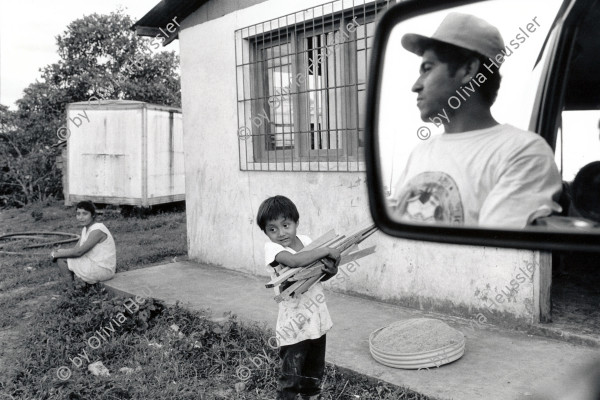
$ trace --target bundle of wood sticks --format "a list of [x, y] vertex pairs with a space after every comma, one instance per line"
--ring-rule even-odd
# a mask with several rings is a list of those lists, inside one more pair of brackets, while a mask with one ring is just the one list
[[[330, 247], [339, 250], [341, 254], [340, 267], [345, 264], [374, 253], [376, 245], [362, 250], [358, 250], [358, 244], [374, 233], [377, 229], [373, 223], [361, 228], [348, 235], [337, 235], [334, 230], [331, 230], [312, 242], [300, 251], [305, 251], [323, 247]], [[304, 293], [327, 275], [321, 271], [324, 264], [320, 259], [304, 267], [298, 268], [292, 268], [284, 266], [277, 272], [278, 276], [270, 281], [265, 286], [268, 288], [289, 284], [290, 285], [274, 298], [278, 303], [295, 295]]]

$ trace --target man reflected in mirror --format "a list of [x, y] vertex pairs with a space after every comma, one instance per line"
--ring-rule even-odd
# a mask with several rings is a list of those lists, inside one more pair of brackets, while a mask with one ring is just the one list
[[[495, 121], [490, 109], [496, 99], [501, 80], [499, 68], [512, 54], [515, 48], [505, 45], [498, 29], [480, 18], [468, 14], [451, 13], [443, 21], [432, 37], [406, 33], [401, 40], [405, 49], [422, 57], [419, 75], [411, 90], [417, 94], [417, 106], [422, 120], [444, 126], [445, 133], [426, 140], [414, 149], [400, 178], [394, 188], [390, 200], [393, 216], [403, 221], [513, 228], [523, 228], [537, 218], [562, 210], [557, 202], [561, 192], [562, 182], [550, 147], [540, 135]], [[511, 40], [511, 45], [519, 44]]]

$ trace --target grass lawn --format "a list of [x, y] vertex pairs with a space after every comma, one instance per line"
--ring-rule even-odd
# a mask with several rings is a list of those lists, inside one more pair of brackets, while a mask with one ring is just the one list
[[[276, 350], [267, 342], [274, 332], [267, 327], [241, 324], [234, 315], [223, 318], [215, 318], [206, 312], [192, 312], [177, 306], [166, 306], [160, 301], [139, 298], [129, 299], [112, 297], [99, 285], [82, 289], [72, 289], [50, 260], [49, 256], [24, 256], [0, 255], [0, 364], [0, 399], [198, 399], [274, 399], [279, 359]], [[124, 217], [114, 210], [106, 210], [99, 220], [105, 223], [117, 242], [118, 272], [185, 259], [187, 245], [184, 212], [168, 212], [149, 216], [145, 219]], [[79, 234], [74, 215], [74, 209], [53, 204], [0, 211], [0, 234], [29, 231], [59, 231]], [[323, 399], [428, 399], [421, 395], [328, 366], [323, 388]], [[88, 371], [88, 365], [99, 361], [110, 371], [108, 376], [97, 376]]]

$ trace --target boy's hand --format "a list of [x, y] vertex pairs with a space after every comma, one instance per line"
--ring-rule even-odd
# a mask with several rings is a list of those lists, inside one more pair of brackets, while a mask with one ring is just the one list
[[332, 259], [335, 263], [335, 267], [337, 267], [339, 264], [341, 259], [341, 255], [340, 251], [334, 248], [329, 248], [329, 253], [328, 258]]
[[338, 271], [339, 257], [337, 261], [332, 261], [329, 257], [321, 260], [323, 262], [322, 271], [327, 275], [320, 281], [326, 281], [328, 280], [337, 274]]

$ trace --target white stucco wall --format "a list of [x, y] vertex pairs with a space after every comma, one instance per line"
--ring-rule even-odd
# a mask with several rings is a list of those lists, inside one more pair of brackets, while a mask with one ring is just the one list
[[[265, 198], [279, 193], [295, 201], [300, 213], [299, 232], [315, 238], [333, 227], [339, 232], [348, 232], [370, 219], [364, 173], [254, 172], [239, 171], [238, 151], [234, 30], [324, 3], [319, 0], [271, 0], [204, 23], [197, 23], [205, 11], [203, 6], [183, 22], [180, 37], [180, 51], [181, 59], [189, 255], [194, 260], [220, 265], [225, 268], [266, 275], [263, 265], [263, 246], [268, 239], [255, 223], [257, 209]], [[338, 286], [340, 290], [370, 297], [397, 304], [473, 317], [481, 310], [488, 320], [509, 323], [526, 323], [537, 322], [539, 308], [537, 301], [540, 254], [532, 251], [448, 245], [395, 239], [378, 232], [364, 242], [364, 246], [377, 245], [377, 253], [360, 261], [360, 267]], [[526, 270], [528, 264], [535, 265], [534, 279], [520, 284], [510, 298], [501, 294], [522, 269]], [[486, 307], [486, 299], [498, 297], [503, 301], [492, 307], [495, 312]]]

